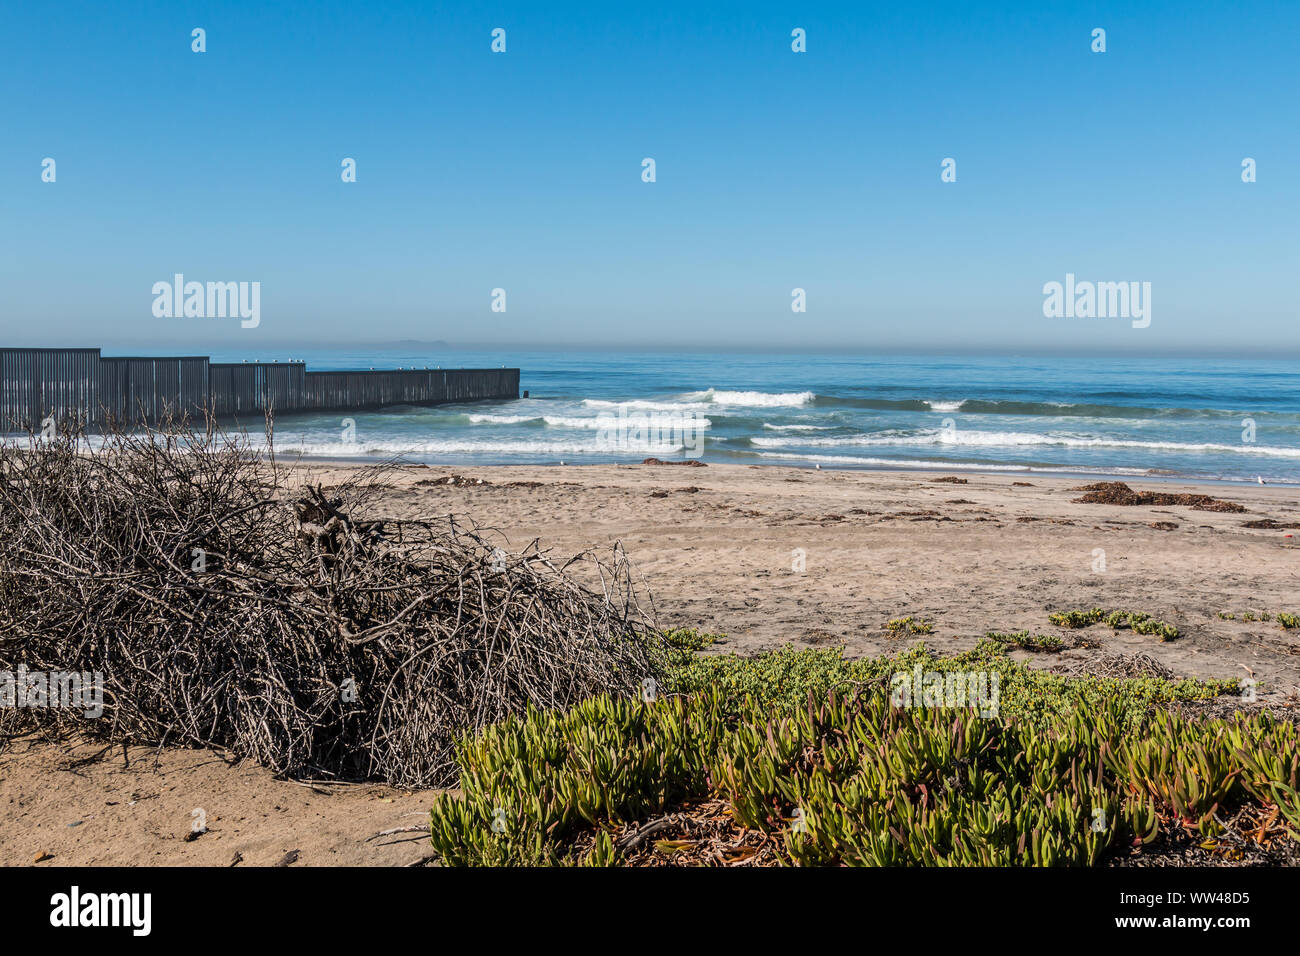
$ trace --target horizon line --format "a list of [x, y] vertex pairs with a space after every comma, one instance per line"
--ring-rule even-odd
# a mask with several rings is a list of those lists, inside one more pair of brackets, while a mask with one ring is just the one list
[[708, 343], [676, 345], [648, 342], [485, 342], [403, 338], [314, 341], [307, 345], [304, 337], [268, 339], [245, 343], [212, 341], [182, 343], [175, 340], [144, 340], [132, 338], [109, 338], [99, 346], [40, 344], [3, 346], [19, 348], [130, 348], [169, 349], [171, 354], [183, 354], [188, 348], [210, 351], [246, 350], [251, 353], [274, 348], [304, 348], [318, 350], [370, 348], [429, 348], [453, 351], [516, 351], [606, 353], [710, 354], [887, 355], [980, 355], [1005, 357], [1028, 356], [1110, 358], [1200, 358], [1279, 359], [1300, 358], [1300, 344], [1278, 347], [1174, 346], [1134, 349], [1099, 346], [1090, 347], [998, 344], [964, 346], [960, 345], [833, 343], [824, 345], [769, 343], [760, 344]]

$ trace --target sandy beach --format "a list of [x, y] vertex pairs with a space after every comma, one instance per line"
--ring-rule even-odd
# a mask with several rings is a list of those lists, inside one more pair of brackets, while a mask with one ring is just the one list
[[[538, 540], [559, 555], [621, 543], [653, 597], [661, 626], [694, 627], [726, 637], [716, 649], [746, 654], [782, 646], [842, 646], [849, 657], [893, 653], [909, 642], [893, 637], [884, 626], [889, 619], [913, 614], [934, 621], [934, 632], [921, 638], [938, 651], [965, 650], [990, 630], [1066, 634], [1048, 623], [1049, 612], [1096, 607], [1144, 611], [1176, 625], [1183, 635], [1170, 642], [1098, 626], [1085, 633], [1101, 647], [1066, 651], [1065, 660], [1103, 653], [1145, 651], [1186, 677], [1256, 677], [1261, 700], [1274, 700], [1300, 690], [1300, 634], [1288, 634], [1275, 623], [1240, 621], [1243, 612], [1295, 611], [1300, 551], [1285, 534], [1300, 534], [1300, 490], [1290, 487], [1127, 481], [1135, 491], [1202, 494], [1243, 505], [1245, 513], [1205, 511], [1185, 506], [1131, 506], [1074, 503], [1090, 478], [817, 470], [763, 466], [600, 465], [575, 467], [401, 468], [384, 478], [384, 508], [397, 516], [454, 513], [500, 531], [514, 549]], [[352, 466], [310, 466], [320, 482], [337, 483]], [[450, 474], [482, 480], [484, 484], [436, 483]], [[793, 571], [796, 548], [805, 552], [805, 571]], [[1266, 518], [1286, 528], [1245, 528]]]
[[[1284, 529], [1300, 529], [1300, 492], [1296, 488], [1128, 482], [1134, 490], [1208, 495], [1244, 506], [1245, 512], [1198, 510], [1192, 507], [1077, 503], [1084, 478], [824, 471], [778, 467], [638, 465], [562, 467], [394, 467], [381, 476], [377, 511], [403, 517], [455, 514], [500, 532], [505, 549], [522, 549], [534, 540], [557, 556], [622, 543], [653, 602], [660, 626], [694, 627], [723, 636], [713, 650], [749, 654], [783, 645], [841, 647], [850, 657], [894, 653], [921, 639], [940, 653], [969, 648], [989, 630], [1086, 636], [1091, 646], [1052, 654], [1014, 653], [1035, 666], [1053, 666], [1115, 652], [1146, 652], [1182, 677], [1258, 679], [1260, 702], [1286, 706], [1300, 690], [1300, 633], [1241, 615], [1295, 611], [1298, 550]], [[244, 865], [274, 865], [292, 850], [301, 851], [293, 864], [410, 864], [425, 854], [423, 843], [368, 840], [381, 830], [421, 824], [428, 794], [404, 794], [379, 786], [311, 787], [278, 779], [258, 767], [231, 765], [203, 752], [133, 748], [129, 767], [116, 752], [92, 764], [77, 763], [96, 749], [72, 749], [27, 739], [0, 755], [0, 863], [17, 866], [51, 853], [47, 866], [114, 863], [229, 865], [237, 853]], [[1049, 612], [1096, 607], [1142, 611], [1178, 626], [1182, 636], [1169, 642], [1099, 625], [1072, 633], [1048, 624]], [[328, 486], [345, 480], [359, 465], [309, 464], [300, 478]], [[898, 638], [884, 627], [889, 619], [909, 615], [933, 621], [933, 634]], [[209, 834], [187, 842], [191, 811], [198, 806], [209, 814]], [[801, 548], [806, 569], [793, 570]], [[1267, 519], [1279, 527], [1247, 528]]]

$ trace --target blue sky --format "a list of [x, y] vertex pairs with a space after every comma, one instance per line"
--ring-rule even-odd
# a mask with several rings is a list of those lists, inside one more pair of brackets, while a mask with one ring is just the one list
[[[568, 346], [1001, 349], [1284, 354], [1300, 352], [1296, 278], [1300, 273], [1300, 127], [1298, 123], [1300, 3], [977, 4], [163, 3], [8, 5], [0, 29], [0, 329], [5, 345], [98, 345], [160, 350], [423, 340]], [[151, 286], [179, 271], [191, 280], [262, 282], [262, 322], [255, 330], [228, 319], [155, 318]], [[1044, 318], [1042, 286], [1070, 272], [1085, 280], [1152, 282], [1152, 322]], [[357, 183], [340, 182], [342, 158], [357, 159]], [[190, 51], [192, 28], [207, 29], [207, 53]], [[492, 28], [507, 30], [507, 53], [490, 52]], [[1092, 28], [1107, 29], [1107, 53], [1090, 51]], [[957, 159], [957, 183], [939, 181], [944, 157]], [[808, 312], [791, 313], [792, 288], [806, 289]], [[790, 51], [792, 28], [807, 30], [807, 53]], [[1242, 158], [1257, 160], [1258, 182], [1241, 182]], [[507, 312], [490, 311], [491, 289], [506, 289]], [[41, 182], [42, 158], [57, 160], [57, 182]], [[656, 159], [657, 182], [641, 182], [642, 158]]]

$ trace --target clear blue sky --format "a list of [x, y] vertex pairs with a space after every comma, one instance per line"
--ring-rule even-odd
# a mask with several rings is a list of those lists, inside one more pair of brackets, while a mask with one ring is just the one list
[[[1300, 122], [1300, 3], [1054, 3], [327, 3], [143, 3], [7, 4], [0, 23], [0, 343], [197, 348], [443, 339], [455, 343], [701, 346], [989, 348], [1300, 353]], [[1122, 320], [1044, 319], [1041, 286], [1070, 272], [1083, 279], [1151, 281], [1153, 324], [1138, 331]], [[243, 330], [235, 320], [154, 318], [151, 286], [178, 271], [193, 280], [261, 281], [262, 326]], [[808, 313], [790, 313], [791, 288], [807, 289]], [[358, 183], [340, 182], [342, 158], [357, 159]], [[191, 28], [206, 28], [208, 52], [191, 53]], [[492, 288], [507, 289], [508, 312], [489, 311]], [[507, 29], [507, 53], [490, 52], [492, 28]], [[1092, 28], [1107, 29], [1107, 53], [1090, 52]], [[806, 29], [808, 53], [790, 52], [792, 28]], [[958, 182], [940, 183], [943, 158], [957, 159]], [[1257, 159], [1258, 183], [1242, 184], [1240, 162]], [[642, 157], [657, 160], [657, 183], [641, 182]], [[57, 183], [41, 183], [42, 158], [57, 160]]]

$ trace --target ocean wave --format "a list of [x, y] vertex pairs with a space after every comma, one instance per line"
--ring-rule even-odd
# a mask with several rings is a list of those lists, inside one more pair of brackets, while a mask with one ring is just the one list
[[[1087, 418], [1146, 419], [1235, 417], [1245, 413], [1230, 408], [1211, 408], [1155, 407], [1083, 402], [967, 398], [959, 401], [893, 398], [871, 398], [817, 394], [816, 403], [819, 408], [859, 408], [868, 410], [976, 414]], [[1270, 412], [1271, 415], [1291, 413]]]
[[[596, 417], [580, 417], [547, 415], [537, 416], [522, 415], [518, 416], [481, 414], [472, 414], [467, 417], [471, 423], [508, 425], [521, 424], [535, 424], [558, 428], [583, 429], [595, 430], [619, 426], [620, 419], [605, 413]], [[676, 419], [673, 415], [655, 415], [648, 418], [647, 425], [652, 428], [672, 428]], [[682, 416], [680, 427], [707, 428], [712, 424], [708, 418]], [[629, 428], [634, 430], [637, 426], [636, 420], [630, 418], [627, 423]]]
[[584, 454], [608, 456], [630, 454], [658, 455], [673, 454], [686, 449], [682, 443], [629, 441], [616, 443], [600, 441], [565, 440], [545, 441], [477, 439], [411, 440], [392, 439], [380, 441], [360, 442], [320, 441], [276, 441], [277, 454], [299, 453], [308, 456], [337, 458], [412, 455], [470, 454], [511, 455], [546, 454], [579, 455]]
[[838, 426], [826, 425], [792, 424], [781, 425], [764, 422], [762, 428], [777, 431], [814, 431], [831, 430]]
[[470, 414], [465, 416], [471, 423], [501, 424], [508, 425], [542, 421], [542, 416], [522, 415], [502, 415], [480, 414]]
[[582, 404], [588, 408], [609, 409], [620, 409], [654, 411], [687, 412], [704, 411], [710, 407], [708, 403], [699, 401], [626, 400], [620, 401], [593, 399], [583, 399]]
[[972, 462], [955, 462], [920, 459], [890, 458], [768, 452], [757, 452], [757, 456], [762, 458], [792, 461], [826, 462], [841, 465], [872, 465], [907, 469], [1049, 473], [1067, 472], [1085, 474], [1144, 476], [1154, 474], [1154, 469], [1124, 467], [1054, 466]]
[[779, 393], [771, 393], [755, 391], [730, 391], [711, 388], [703, 392], [691, 393], [683, 397], [686, 401], [708, 403], [719, 405], [749, 407], [786, 407], [808, 405], [816, 400], [816, 394], [810, 391]]
[[817, 447], [934, 446], [939, 445], [985, 447], [1047, 446], [1077, 448], [1128, 448], [1158, 451], [1234, 453], [1269, 457], [1300, 458], [1300, 448], [1247, 444], [1194, 443], [1170, 441], [1152, 441], [1099, 437], [1068, 436], [1015, 432], [988, 432], [969, 429], [941, 429], [924, 434], [907, 436], [878, 436], [866, 435], [826, 438], [750, 438], [755, 447]]
[[593, 408], [677, 411], [701, 411], [719, 406], [760, 408], [797, 407], [813, 403], [817, 397], [812, 391], [780, 393], [772, 393], [756, 391], [730, 391], [710, 388], [704, 391], [687, 393], [674, 399], [633, 399], [620, 401], [603, 399], [582, 399], [582, 405]]

